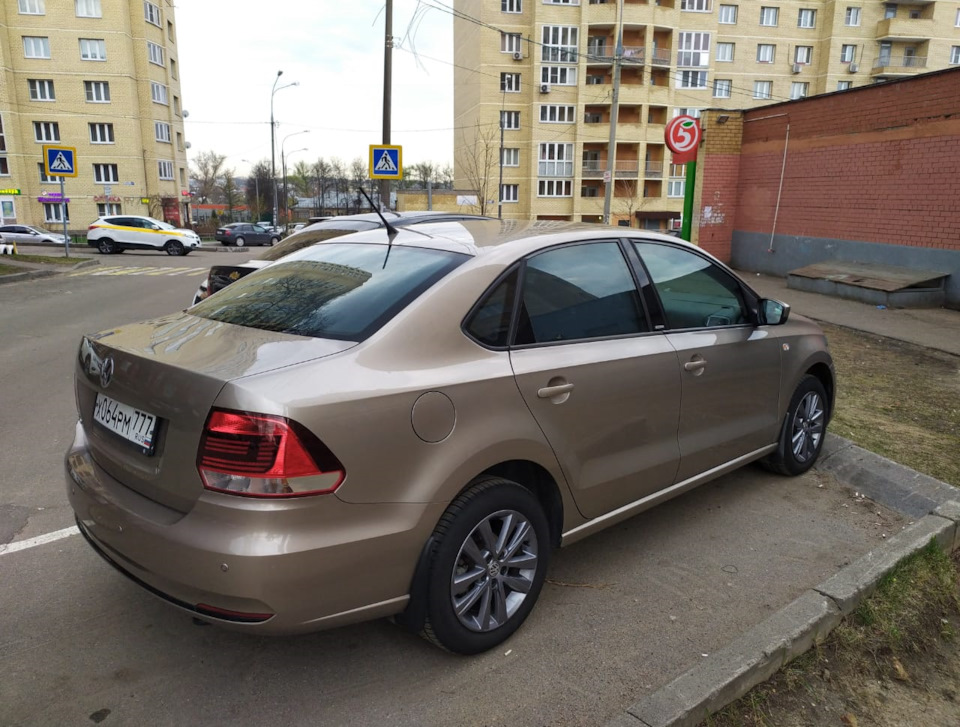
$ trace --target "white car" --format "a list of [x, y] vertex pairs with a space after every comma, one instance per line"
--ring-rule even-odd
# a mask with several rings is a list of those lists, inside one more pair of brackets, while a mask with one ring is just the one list
[[146, 216], [126, 215], [102, 216], [88, 226], [87, 245], [98, 248], [101, 254], [111, 254], [130, 249], [141, 249], [163, 251], [170, 255], [187, 255], [191, 251], [199, 248], [201, 244], [199, 236], [192, 230], [176, 228], [169, 224]]
[[23, 225], [4, 225], [0, 227], [0, 236], [6, 243], [44, 243], [61, 245], [65, 243], [66, 239], [64, 234], [54, 233], [41, 228]]

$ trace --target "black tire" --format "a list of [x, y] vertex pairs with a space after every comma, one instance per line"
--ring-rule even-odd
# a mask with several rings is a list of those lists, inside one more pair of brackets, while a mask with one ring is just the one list
[[[517, 630], [533, 608], [541, 590], [549, 563], [550, 543], [548, 522], [541, 505], [533, 493], [514, 482], [497, 477], [485, 477], [477, 480], [449, 506], [434, 531], [434, 544], [430, 556], [426, 598], [427, 610], [422, 635], [437, 646], [456, 653], [468, 655], [483, 652], [500, 644]], [[464, 607], [458, 616], [453, 602], [459, 597]], [[461, 584], [455, 585], [454, 576], [460, 576]]]
[[170, 240], [164, 245], [164, 249], [169, 256], [182, 256], [186, 254], [183, 244], [177, 240]]
[[96, 242], [98, 249], [101, 254], [113, 254], [118, 250], [113, 240], [106, 238], [102, 238]]
[[235, 246], [239, 248], [244, 247], [245, 243], [245, 239], [242, 237], [237, 237], [234, 241]]
[[805, 375], [793, 395], [783, 422], [777, 451], [762, 461], [763, 466], [772, 471], [786, 476], [797, 476], [807, 471], [814, 465], [822, 450], [829, 411], [826, 392], [820, 380], [811, 375]]

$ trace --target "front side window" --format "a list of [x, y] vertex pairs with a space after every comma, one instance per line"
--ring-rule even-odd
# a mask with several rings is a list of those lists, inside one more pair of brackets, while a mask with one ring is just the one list
[[772, 96], [772, 81], [755, 81], [754, 86], [754, 92], [753, 99], [769, 100]]
[[21, 39], [23, 40], [24, 56], [27, 58], [37, 58], [48, 59], [51, 57], [48, 37], [25, 36]]
[[779, 8], [775, 7], [761, 7], [760, 16], [760, 26], [777, 26], [778, 22], [778, 18]]
[[577, 47], [578, 41], [578, 28], [574, 26], [543, 26], [542, 31], [542, 51], [541, 58], [542, 62], [561, 63], [576, 63], [578, 59]]
[[102, 184], [105, 183], [115, 183], [119, 181], [118, 164], [93, 164], [95, 182]]
[[53, 80], [45, 79], [29, 79], [28, 84], [30, 99], [34, 101], [52, 101], [56, 100]]
[[515, 203], [519, 201], [519, 184], [503, 184], [500, 188], [500, 202], [506, 202]]
[[80, 55], [83, 60], [102, 61], [106, 61], [106, 54], [105, 41], [101, 39], [80, 39]]
[[517, 345], [585, 340], [635, 334], [646, 331], [647, 327], [635, 283], [618, 244], [611, 241], [565, 246], [540, 253], [527, 260], [523, 276], [523, 288], [515, 341]]
[[501, 32], [501, 53], [521, 53], [521, 35], [516, 33], [509, 33]]
[[749, 321], [739, 285], [730, 275], [710, 261], [690, 251], [656, 243], [635, 243], [660, 299], [670, 329], [705, 328], [745, 324]]
[[501, 73], [500, 76], [501, 83], [500, 87], [502, 92], [516, 93], [521, 91], [521, 73]]
[[59, 124], [56, 122], [34, 122], [33, 124], [35, 135], [35, 141], [40, 142], [60, 142]]
[[110, 144], [115, 143], [114, 128], [112, 123], [89, 123], [90, 140], [92, 144]]
[[45, 0], [18, 0], [18, 9], [20, 14], [24, 14], [41, 15], [45, 14]]
[[540, 110], [540, 121], [546, 123], [575, 123], [575, 106], [571, 105], [541, 105]]
[[102, 17], [101, 0], [75, 0], [75, 13], [77, 17], [85, 17], [98, 18]]
[[545, 177], [574, 177], [574, 145], [570, 143], [540, 143], [539, 148], [539, 155], [538, 176]]
[[860, 25], [861, 11], [860, 7], [851, 6], [846, 8], [845, 17], [845, 25], [855, 27]]
[[776, 46], [772, 44], [758, 44], [757, 49], [757, 62], [762, 63], [773, 63], [775, 59], [775, 52]]
[[725, 5], [721, 4], [719, 7], [718, 23], [723, 24], [736, 24], [737, 22], [738, 6], [734, 5]]
[[520, 128], [520, 111], [500, 111], [501, 128], [511, 130], [515, 130]]
[[800, 9], [798, 15], [798, 27], [809, 29], [815, 27], [816, 15], [816, 9]]
[[732, 80], [730, 79], [716, 79], [714, 82], [713, 93], [713, 97], [718, 98], [731, 98]]
[[84, 81], [85, 94], [87, 102], [100, 103], [106, 103], [110, 102], [110, 96], [109, 83], [105, 81]]
[[296, 335], [361, 342], [378, 330], [426, 290], [470, 257], [459, 253], [398, 245], [328, 243], [305, 247], [283, 258], [275, 264], [244, 277], [191, 308], [190, 313], [200, 317], [247, 327]]
[[716, 60], [719, 62], [732, 62], [734, 59], [734, 54], [735, 44], [730, 42], [721, 42], [717, 44], [717, 53]]

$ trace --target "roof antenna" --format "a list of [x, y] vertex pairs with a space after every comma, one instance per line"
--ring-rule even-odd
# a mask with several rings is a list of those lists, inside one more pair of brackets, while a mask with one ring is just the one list
[[398, 230], [388, 222], [381, 212], [378, 206], [374, 204], [370, 197], [363, 188], [362, 185], [358, 185], [358, 190], [368, 202], [380, 218], [386, 228], [388, 236], [388, 250], [384, 260], [383, 266], [384, 270], [392, 248], [393, 238], [398, 234]]

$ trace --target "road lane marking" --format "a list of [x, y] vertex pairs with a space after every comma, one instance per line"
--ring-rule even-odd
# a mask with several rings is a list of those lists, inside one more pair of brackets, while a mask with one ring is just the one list
[[28, 539], [7, 544], [0, 544], [0, 556], [6, 554], [39, 546], [75, 535], [80, 533], [76, 525], [67, 528]]
[[117, 266], [111, 267], [83, 270], [72, 272], [66, 276], [70, 277], [87, 276], [115, 276], [134, 275], [157, 276], [179, 276], [196, 277], [208, 274], [208, 267], [193, 268], [136, 267]]

